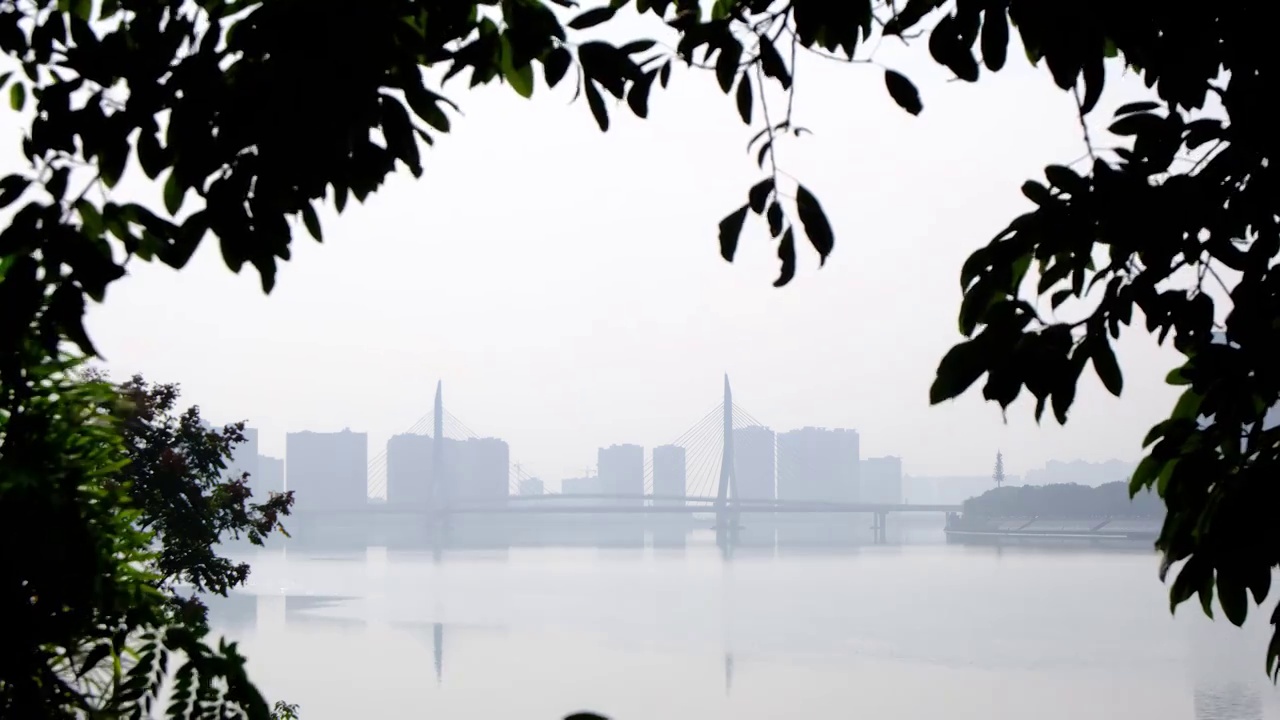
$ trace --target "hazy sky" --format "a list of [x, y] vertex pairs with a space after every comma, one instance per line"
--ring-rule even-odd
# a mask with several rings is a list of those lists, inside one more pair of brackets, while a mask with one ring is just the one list
[[[759, 223], [747, 225], [736, 264], [719, 258], [715, 227], [762, 175], [744, 149], [751, 134], [706, 71], [676, 70], [671, 89], [652, 98], [650, 121], [638, 121], [620, 104], [608, 135], [599, 133], [584, 103], [567, 105], [573, 90], [539, 88], [528, 102], [503, 85], [466, 93], [464, 80], [446, 89], [466, 114], [425, 156], [426, 177], [396, 176], [364, 206], [354, 205], [340, 218], [324, 214], [326, 243], [312, 242], [300, 228], [273, 295], [264, 297], [251, 270], [232, 275], [209, 240], [183, 272], [138, 262], [91, 313], [90, 330], [113, 373], [182, 383], [185, 398], [216, 422], [244, 419], [259, 428], [262, 452], [281, 457], [288, 430], [367, 430], [372, 458], [388, 439], [430, 411], [436, 379], [444, 379], [446, 407], [477, 432], [505, 438], [527, 471], [554, 480], [594, 464], [596, 446], [622, 442], [658, 445], [677, 437], [719, 401], [722, 373], [730, 373], [738, 404], [779, 431], [809, 424], [858, 428], [865, 456], [900, 455], [911, 474], [989, 474], [997, 448], [1004, 450], [1008, 472], [1021, 473], [1050, 459], [1135, 459], [1147, 428], [1170, 408], [1173, 396], [1161, 380], [1176, 358], [1138, 328], [1118, 348], [1126, 377], [1124, 399], [1112, 399], [1088, 371], [1068, 427], [1036, 426], [1025, 400], [1010, 411], [1008, 425], [978, 391], [947, 406], [930, 408], [926, 394], [938, 361], [957, 335], [958, 272], [965, 257], [1030, 206], [1017, 189], [1047, 163], [1073, 161], [1085, 153], [1072, 99], [1011, 48], [1009, 68], [975, 86], [952, 81], [929, 61], [923, 42], [908, 52], [886, 41], [875, 59], [912, 75], [921, 91], [926, 111], [914, 119], [891, 103], [878, 68], [804, 57], [797, 72], [796, 119], [816, 133], [780, 147], [781, 165], [821, 197], [839, 237], [825, 269], [804, 246], [797, 279], [775, 290], [776, 252]], [[1094, 138], [1103, 144], [1109, 110], [1133, 97], [1115, 77], [1095, 118]], [[158, 202], [159, 192], [132, 166], [121, 195]], [[12, 166], [16, 166], [19, 117], [5, 114]]]

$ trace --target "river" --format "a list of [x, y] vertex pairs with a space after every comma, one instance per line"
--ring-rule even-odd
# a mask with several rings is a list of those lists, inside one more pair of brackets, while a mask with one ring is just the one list
[[1266, 617], [1256, 613], [1244, 630], [1206, 620], [1193, 602], [1171, 617], [1153, 553], [1088, 549], [947, 545], [939, 529], [927, 528], [898, 545], [739, 549], [727, 561], [709, 536], [693, 535], [684, 548], [531, 548], [433, 553], [382, 550], [321, 553], [287, 549], [248, 553], [254, 571], [244, 592], [213, 604], [213, 623], [249, 655], [252, 674], [269, 697], [297, 703], [303, 720], [363, 718], [515, 718], [553, 720], [586, 708], [618, 720], [818, 717], [982, 720], [1137, 719], [1253, 720], [1280, 716], [1280, 696], [1265, 677]]

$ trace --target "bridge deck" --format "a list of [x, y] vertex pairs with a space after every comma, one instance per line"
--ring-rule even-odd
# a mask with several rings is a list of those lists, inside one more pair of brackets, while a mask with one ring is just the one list
[[[493, 514], [516, 513], [547, 514], [692, 514], [716, 512], [715, 498], [669, 498], [601, 496], [513, 496], [504, 503], [485, 503], [463, 502], [444, 509], [431, 509], [428, 505], [390, 504], [372, 504], [356, 512], [380, 514]], [[730, 503], [729, 510], [742, 513], [774, 513], [779, 514], [802, 513], [944, 513], [961, 511], [960, 505], [810, 502], [757, 500]], [[526, 502], [533, 497], [549, 498], [558, 502]], [[588, 505], [583, 501], [595, 501]]]

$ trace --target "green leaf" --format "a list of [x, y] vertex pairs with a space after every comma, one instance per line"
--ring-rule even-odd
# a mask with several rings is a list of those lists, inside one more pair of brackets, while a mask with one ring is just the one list
[[940, 363], [929, 392], [930, 405], [936, 405], [959, 396], [975, 383], [988, 370], [989, 362], [980, 340], [974, 339], [957, 344], [946, 353]]
[[1130, 478], [1129, 487], [1130, 497], [1134, 496], [1141, 490], [1150, 486], [1158, 476], [1164, 464], [1153, 456], [1149, 454], [1141, 460]]
[[554, 87], [562, 80], [571, 64], [572, 58], [568, 50], [563, 47], [557, 47], [549, 53], [543, 61], [544, 69], [544, 79], [549, 87]]
[[817, 198], [803, 185], [798, 185], [796, 199], [798, 214], [807, 236], [810, 242], [820, 256], [820, 264], [825, 264], [825, 260], [831, 252], [834, 246], [834, 235], [824, 211]]
[[743, 122], [748, 125], [752, 122], [753, 106], [753, 95], [748, 74], [744, 72], [740, 75], [736, 95], [736, 103], [738, 112]]
[[749, 207], [745, 205], [726, 216], [719, 224], [719, 231], [718, 235], [721, 255], [726, 261], [732, 262], [734, 257], [741, 232]]
[[589, 78], [584, 80], [584, 89], [590, 110], [602, 132], [607, 131], [609, 127], [609, 119], [604, 100], [594, 82]]
[[919, 115], [923, 108], [921, 100], [917, 89], [911, 81], [904, 75], [892, 70], [886, 70], [884, 77], [886, 87], [892, 99], [902, 108], [913, 115]]
[[318, 242], [323, 242], [323, 237], [320, 222], [314, 209], [310, 203], [303, 203], [301, 210], [301, 214], [304, 225], [311, 236]]
[[105, 229], [105, 225], [101, 214], [97, 208], [85, 197], [76, 202], [75, 206], [79, 214], [83, 231], [90, 237], [98, 237], [102, 235]]
[[1106, 389], [1113, 395], [1119, 397], [1123, 387], [1123, 378], [1115, 356], [1110, 344], [1104, 335], [1097, 335], [1090, 342], [1090, 353], [1095, 371]]
[[1175, 386], [1190, 385], [1191, 382], [1183, 373], [1184, 368], [1175, 368], [1168, 373], [1165, 380], [1166, 384]]
[[1170, 415], [1171, 419], [1196, 420], [1200, 414], [1200, 409], [1204, 399], [1203, 395], [1199, 394], [1193, 388], [1188, 388], [1180, 397]]
[[184, 200], [186, 192], [186, 188], [182, 186], [177, 180], [176, 173], [171, 172], [168, 177], [164, 185], [163, 192], [163, 198], [166, 209], [171, 216], [176, 216], [180, 210]]
[[796, 270], [796, 253], [793, 228], [788, 227], [783, 235], [778, 248], [778, 257], [781, 262], [780, 275], [774, 282], [774, 287], [782, 287], [789, 283], [794, 277]]
[[92, 18], [93, 0], [59, 0], [59, 10], [63, 12], [71, 12], [74, 16], [83, 21], [87, 22]]
[[531, 64], [525, 63], [518, 67], [514, 65], [514, 53], [509, 36], [505, 33], [501, 38], [501, 66], [504, 78], [518, 94], [525, 98], [530, 98], [533, 93], [534, 86], [533, 70]]
[[14, 83], [10, 88], [10, 104], [12, 109], [16, 111], [20, 111], [24, 109], [26, 100], [26, 89], [24, 84], [20, 81]]
[[594, 8], [583, 13], [570, 20], [567, 24], [571, 29], [581, 30], [596, 26], [608, 21], [613, 18], [617, 11], [614, 7], [607, 7]]

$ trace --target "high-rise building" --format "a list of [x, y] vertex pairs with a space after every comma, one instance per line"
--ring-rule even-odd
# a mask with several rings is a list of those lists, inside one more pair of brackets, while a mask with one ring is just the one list
[[431, 436], [407, 433], [393, 436], [387, 441], [386, 456], [386, 503], [398, 505], [429, 505], [432, 498], [432, 460], [433, 442]]
[[734, 467], [737, 493], [739, 499], [752, 500], [776, 500], [775, 475], [776, 466], [775, 449], [776, 436], [773, 430], [760, 426], [750, 426], [735, 429], [733, 438], [734, 450]]
[[285, 488], [285, 464], [283, 459], [260, 455], [257, 458], [257, 473], [251, 477], [250, 486], [255, 501], [264, 502], [268, 499], [271, 492], [282, 493]]
[[598, 475], [603, 492], [608, 494], [632, 496], [636, 499], [623, 500], [621, 504], [643, 504], [641, 497], [644, 493], [644, 451], [640, 445], [624, 444], [598, 449]]
[[791, 501], [854, 502], [859, 500], [860, 457], [859, 436], [855, 430], [806, 427], [781, 434], [778, 438], [778, 499]]
[[681, 498], [687, 495], [686, 458], [686, 448], [674, 445], [654, 447], [652, 454], [653, 493], [655, 497], [655, 504], [684, 504], [684, 500], [664, 500], [656, 499], [662, 497]]
[[[505, 441], [495, 438], [472, 438], [456, 444], [446, 442], [446, 466], [457, 467], [457, 476], [450, 478], [454, 485], [452, 495], [459, 503], [478, 504], [504, 503], [510, 494], [510, 465], [509, 446]], [[456, 464], [448, 462], [455, 451], [458, 455]]]
[[861, 462], [860, 493], [859, 502], [883, 504], [901, 504], [903, 500], [903, 482], [901, 458], [892, 456], [865, 459]]
[[389, 504], [424, 506], [432, 504], [445, 505], [453, 503], [482, 504], [505, 501], [509, 493], [509, 445], [497, 438], [474, 438], [464, 441], [444, 438], [439, 478], [435, 478], [436, 466], [434, 462], [435, 444], [430, 435], [402, 434], [390, 438], [387, 447], [387, 500]]
[[295, 507], [300, 512], [362, 509], [368, 502], [367, 471], [368, 461], [367, 434], [345, 430], [335, 433], [322, 433], [306, 431], [287, 434], [286, 439], [286, 488], [295, 492]]
[[518, 487], [520, 496], [540, 496], [545, 494], [545, 486], [542, 480], [538, 478], [525, 478], [520, 480]]

